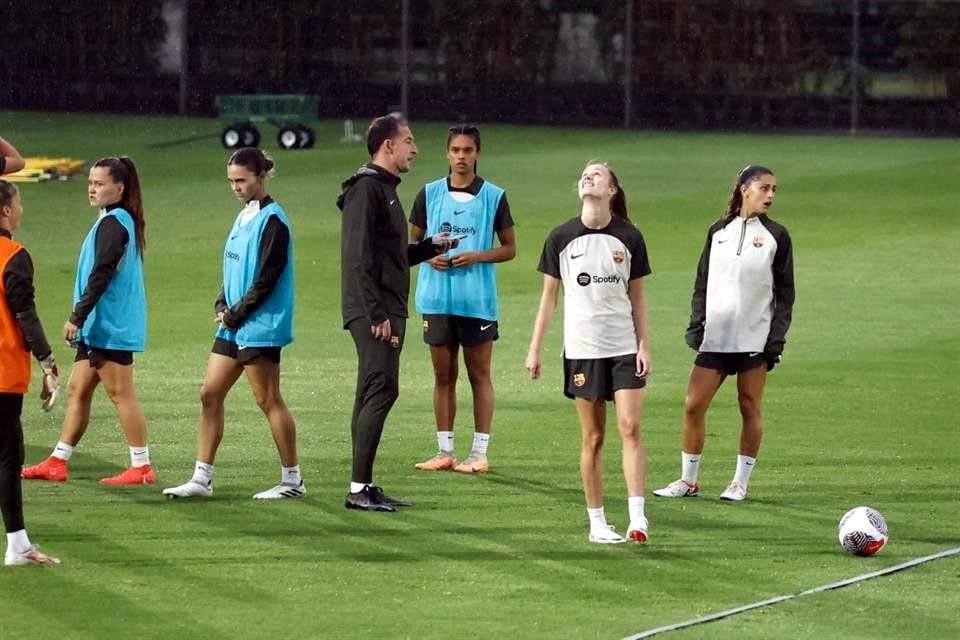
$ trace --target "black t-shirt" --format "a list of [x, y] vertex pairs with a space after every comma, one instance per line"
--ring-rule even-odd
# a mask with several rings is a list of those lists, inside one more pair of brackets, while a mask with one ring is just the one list
[[[499, 200], [493, 223], [493, 231], [497, 232], [515, 226], [505, 192]], [[425, 188], [422, 188], [417, 195], [414, 202], [409, 220], [410, 223], [422, 229], [428, 229]], [[466, 188], [452, 187], [449, 177], [446, 179], [448, 191], [466, 193], [476, 197], [484, 183], [482, 178], [476, 176], [473, 182]]]

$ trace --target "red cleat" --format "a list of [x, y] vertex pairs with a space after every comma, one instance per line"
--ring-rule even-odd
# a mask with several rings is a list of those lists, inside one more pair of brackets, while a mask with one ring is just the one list
[[37, 465], [22, 468], [21, 475], [22, 479], [39, 480], [43, 480], [53, 482], [65, 482], [68, 478], [67, 465], [66, 461], [55, 457], [51, 456]]
[[99, 483], [107, 485], [128, 485], [155, 484], [156, 480], [152, 467], [148, 464], [140, 467], [130, 467], [119, 474], [101, 479]]

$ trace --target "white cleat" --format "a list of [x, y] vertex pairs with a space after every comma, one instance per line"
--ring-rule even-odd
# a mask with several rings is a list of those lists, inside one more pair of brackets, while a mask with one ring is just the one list
[[36, 546], [34, 546], [22, 553], [17, 553], [8, 548], [5, 554], [4, 565], [9, 566], [40, 565], [56, 565], [61, 563], [60, 559], [42, 553]]
[[184, 484], [174, 487], [163, 489], [162, 494], [172, 499], [176, 498], [199, 497], [207, 498], [212, 496], [212, 485], [204, 485], [191, 480]]
[[627, 531], [627, 538], [630, 540], [640, 544], [646, 543], [648, 539], [648, 531], [649, 525], [647, 519], [644, 518], [640, 520], [631, 521]]
[[294, 485], [283, 483], [262, 492], [256, 494], [252, 497], [257, 500], [283, 499], [286, 498], [298, 498], [303, 497], [306, 493], [305, 485], [302, 481], [299, 485]]
[[695, 497], [699, 495], [699, 484], [695, 482], [690, 484], [680, 478], [664, 487], [653, 491], [655, 496], [676, 498], [679, 497]]
[[591, 543], [602, 544], [619, 544], [627, 542], [625, 538], [616, 533], [614, 526], [609, 524], [604, 528], [591, 529], [588, 538]]
[[743, 501], [747, 496], [747, 488], [734, 480], [720, 496], [721, 500], [734, 501]]

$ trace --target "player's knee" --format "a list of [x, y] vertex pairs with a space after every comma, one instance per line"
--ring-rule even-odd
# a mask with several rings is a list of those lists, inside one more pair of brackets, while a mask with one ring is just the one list
[[689, 395], [685, 398], [684, 408], [685, 416], [688, 418], [697, 418], [702, 417], [705, 413], [708, 405], [697, 398]]
[[641, 436], [641, 424], [639, 420], [631, 417], [632, 418], [620, 419], [618, 421], [618, 429], [622, 439], [639, 440]]
[[214, 409], [220, 407], [223, 403], [224, 397], [220, 390], [206, 385], [203, 385], [200, 392], [200, 401], [203, 409]]
[[598, 453], [604, 444], [604, 433], [600, 431], [588, 433], [583, 435], [582, 440], [582, 449], [591, 453]]
[[758, 398], [748, 395], [740, 395], [738, 399], [739, 407], [742, 416], [749, 418], [759, 418], [761, 415], [761, 403]]

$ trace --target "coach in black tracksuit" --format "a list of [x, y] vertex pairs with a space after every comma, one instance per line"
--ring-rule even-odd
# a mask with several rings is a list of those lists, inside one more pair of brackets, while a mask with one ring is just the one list
[[392, 116], [384, 116], [373, 120], [367, 133], [367, 147], [372, 160], [343, 183], [337, 203], [342, 212], [341, 279], [343, 327], [350, 331], [358, 352], [358, 370], [356, 394], [351, 424], [353, 451], [352, 480], [344, 505], [348, 508], [393, 512], [399, 506], [410, 506], [409, 502], [389, 497], [373, 483], [373, 465], [386, 418], [398, 395], [399, 361], [408, 314], [409, 268], [457, 245], [442, 233], [416, 244], [409, 244], [405, 214], [396, 191], [400, 174], [408, 171], [417, 149], [407, 122]]

